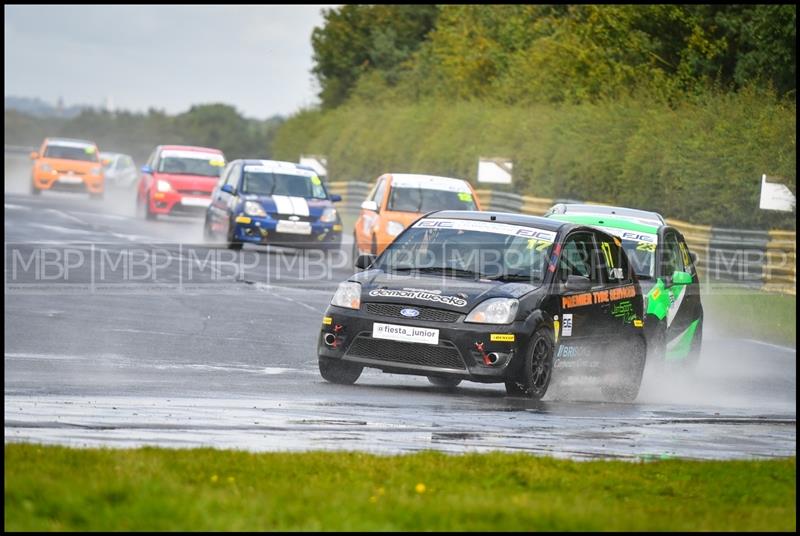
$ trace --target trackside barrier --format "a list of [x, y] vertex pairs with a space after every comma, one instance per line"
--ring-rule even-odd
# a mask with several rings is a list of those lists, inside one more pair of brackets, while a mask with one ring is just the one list
[[[703, 277], [710, 277], [714, 280], [761, 288], [768, 291], [796, 295], [796, 232], [781, 230], [762, 231], [721, 228], [695, 224], [667, 217], [666, 222], [681, 232], [694, 256], [699, 274]], [[556, 202], [566, 202], [574, 200], [558, 200], [483, 189], [475, 190], [484, 210], [542, 215]], [[373, 184], [359, 181], [339, 181], [328, 183], [330, 191], [342, 195], [343, 201], [340, 205], [342, 212], [357, 212]]]

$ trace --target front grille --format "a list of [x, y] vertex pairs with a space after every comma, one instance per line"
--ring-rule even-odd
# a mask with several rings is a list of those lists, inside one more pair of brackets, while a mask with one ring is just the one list
[[86, 192], [87, 190], [86, 186], [84, 182], [74, 184], [68, 183], [63, 183], [55, 180], [52, 184], [51, 189], [54, 190], [68, 192]]
[[272, 212], [269, 213], [269, 215], [272, 219], [279, 220], [290, 220], [290, 218], [297, 218], [290, 221], [312, 222], [315, 220], [311, 216], [307, 216], [287, 214], [283, 214]]
[[179, 189], [177, 190], [180, 194], [184, 195], [199, 196], [208, 197], [211, 195], [211, 191], [204, 190], [188, 189]]
[[352, 342], [346, 356], [366, 358], [383, 361], [416, 365], [430, 367], [462, 370], [466, 369], [464, 362], [457, 348], [451, 342], [441, 340], [438, 346], [377, 339], [368, 336], [360, 335]]
[[370, 314], [381, 316], [401, 318], [409, 318], [401, 315], [400, 311], [407, 308], [412, 308], [418, 310], [420, 314], [412, 320], [443, 322], [456, 322], [460, 316], [460, 313], [456, 312], [424, 307], [410, 307], [407, 305], [383, 303], [366, 303], [366, 311]]

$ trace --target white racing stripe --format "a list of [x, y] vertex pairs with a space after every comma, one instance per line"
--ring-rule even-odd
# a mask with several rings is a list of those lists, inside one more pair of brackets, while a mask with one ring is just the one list
[[309, 209], [308, 204], [305, 198], [299, 197], [289, 197], [290, 202], [292, 203], [293, 211], [294, 215], [305, 216], [309, 216]]
[[277, 210], [279, 214], [294, 214], [293, 205], [289, 198], [289, 197], [281, 195], [273, 195], [273, 199], [275, 203]]

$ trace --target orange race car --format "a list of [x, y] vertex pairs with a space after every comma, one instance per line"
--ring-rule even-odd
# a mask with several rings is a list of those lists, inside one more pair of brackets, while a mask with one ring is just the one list
[[355, 224], [354, 235], [353, 257], [354, 263], [360, 253], [379, 254], [408, 226], [424, 214], [436, 210], [482, 210], [476, 194], [470, 183], [462, 179], [416, 174], [395, 174], [387, 173], [378, 178], [375, 185], [361, 206], [361, 213]]
[[61, 138], [45, 138], [38, 152], [32, 152], [30, 156], [33, 161], [31, 187], [31, 193], [38, 196], [42, 190], [56, 190], [80, 192], [88, 192], [92, 198], [103, 198], [105, 183], [102, 165], [99, 159], [99, 151], [97, 146], [93, 141]]

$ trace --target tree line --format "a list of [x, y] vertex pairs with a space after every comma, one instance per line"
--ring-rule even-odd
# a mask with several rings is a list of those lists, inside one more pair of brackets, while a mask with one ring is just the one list
[[277, 131], [273, 146], [276, 158], [294, 160], [302, 153], [327, 155], [330, 180], [372, 180], [383, 171], [415, 172], [457, 176], [475, 181], [479, 156], [509, 157], [515, 162], [513, 192], [543, 197], [567, 198], [636, 206], [691, 222], [731, 227], [795, 227], [794, 215], [758, 210], [761, 173], [779, 177], [795, 192], [796, 156], [795, 5], [347, 5], [324, 11], [324, 23], [312, 33], [314, 71], [320, 86], [320, 105], [292, 115]]

